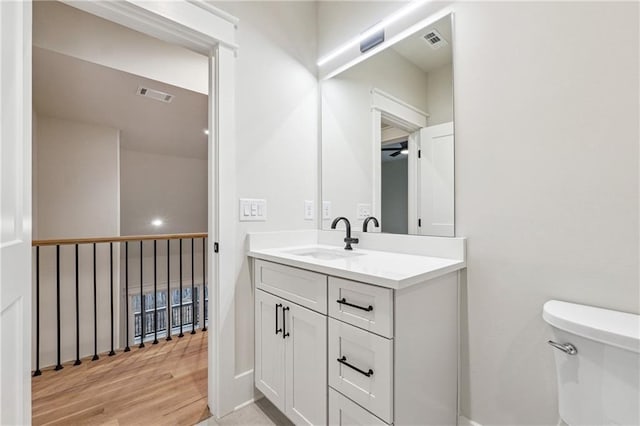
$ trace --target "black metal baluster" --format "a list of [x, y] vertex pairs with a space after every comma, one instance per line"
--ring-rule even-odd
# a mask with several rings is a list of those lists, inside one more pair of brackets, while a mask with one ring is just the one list
[[93, 361], [100, 359], [97, 353], [97, 283], [96, 260], [96, 243], [93, 243], [93, 291], [94, 313], [94, 355], [92, 358]]
[[128, 286], [129, 282], [128, 278], [129, 274], [128, 259], [128, 240], [125, 243], [125, 304], [126, 316], [125, 320], [126, 328], [125, 332], [126, 338], [126, 342], [124, 352], [130, 352], [129, 341], [129, 288]]
[[39, 260], [40, 256], [40, 246], [36, 246], [36, 369], [33, 374], [34, 377], [42, 374], [39, 364], [40, 360], [40, 264]]
[[145, 321], [144, 321], [146, 313], [145, 308], [145, 300], [143, 290], [143, 242], [141, 239], [140, 244], [140, 298], [141, 320], [141, 332], [140, 343], [139, 348], [145, 348], [144, 342], [145, 330]]
[[113, 242], [109, 242], [110, 256], [110, 298], [111, 320], [111, 350], [108, 355], [113, 356], [116, 354], [114, 350], [114, 310], [113, 287]]
[[180, 332], [178, 336], [180, 338], [184, 336], [183, 331], [183, 291], [182, 260], [182, 239], [180, 239], [179, 250], [180, 250], [179, 259], [180, 264], [179, 267], [179, 272], [180, 276], [179, 281], [179, 289], [180, 293], [179, 300], [180, 324]]
[[154, 292], [153, 296], [154, 304], [154, 339], [153, 343], [154, 345], [159, 343], [157, 336], [157, 325], [158, 327], [157, 320], [157, 240], [154, 239], [154, 279]]
[[194, 244], [195, 238], [192, 238], [191, 245], [191, 290], [192, 288], [191, 297], [191, 301], [192, 329], [191, 334], [196, 334], [195, 330], [196, 318], [196, 314], [197, 310], [196, 308], [195, 285], [195, 278], [194, 271], [195, 259]]
[[76, 314], [76, 359], [74, 363], [75, 366], [79, 365], [82, 363], [80, 359], [80, 345], [79, 306], [79, 248], [78, 244], [75, 244], [75, 292]]
[[172, 306], [171, 295], [170, 272], [170, 241], [171, 240], [167, 239], [167, 303], [167, 308], [168, 324], [166, 328], [167, 332], [166, 340], [168, 341], [172, 340], [171, 334], [172, 330]]
[[64, 368], [61, 364], [61, 322], [60, 318], [61, 314], [60, 309], [60, 246], [56, 244], [56, 307], [57, 313], [56, 317], [57, 331], [57, 364], [55, 368], [56, 371]]
[[201, 293], [200, 297], [202, 302], [202, 319], [203, 317], [202, 324], [203, 324], [202, 331], [207, 331], [206, 321], [207, 319], [205, 314], [206, 312], [206, 302], [205, 297], [206, 291], [205, 293], [206, 281], [206, 266], [205, 268], [206, 262], [206, 238], [202, 237], [202, 242], [203, 255], [202, 262], [203, 260], [202, 269], [202, 286]]

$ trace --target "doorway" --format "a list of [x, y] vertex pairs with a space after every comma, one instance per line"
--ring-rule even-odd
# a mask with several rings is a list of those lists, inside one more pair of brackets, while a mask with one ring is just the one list
[[[211, 288], [208, 304], [213, 332], [209, 334], [208, 377], [208, 402], [211, 410], [217, 417], [231, 411], [233, 402], [219, 391], [229, 380], [231, 358], [223, 353], [220, 343], [234, 332], [220, 322], [218, 314], [231, 299], [217, 283], [233, 274], [220, 259], [222, 255], [213, 255], [214, 243], [224, 243], [232, 252], [235, 236], [233, 225], [230, 233], [220, 232], [221, 226], [233, 217], [231, 210], [233, 194], [218, 190], [221, 182], [232, 182], [235, 178], [231, 161], [226, 164], [217, 162], [220, 157], [234, 159], [234, 85], [235, 19], [213, 7], [195, 2], [172, 2], [170, 8], [164, 8], [157, 4], [132, 5], [126, 2], [77, 2], [73, 6], [154, 37], [192, 49], [209, 57], [209, 91], [208, 114], [210, 152], [208, 158], [208, 213], [207, 225], [209, 237], [207, 262]], [[18, 267], [8, 268], [12, 264], [25, 266], [31, 263], [31, 201], [30, 175], [31, 167], [30, 149], [31, 105], [30, 99], [31, 59], [31, 3], [27, 2], [3, 3], [0, 9], [3, 81], [0, 87], [2, 91], [3, 111], [15, 111], [11, 125], [6, 127], [2, 137], [3, 154], [2, 158], [3, 182], [13, 182], [18, 192], [12, 191], [5, 185], [2, 189], [3, 217], [15, 217], [15, 227], [7, 228], [3, 220], [1, 255], [3, 265], [1, 321], [4, 341], [0, 367], [3, 373], [2, 400], [0, 423], [28, 423], [30, 415], [30, 339], [23, 336], [30, 336], [31, 314], [31, 289], [22, 283], [30, 281], [29, 268]], [[24, 324], [25, 333], [11, 333], [7, 327], [10, 322]], [[13, 356], [4, 356], [6, 347], [12, 347]], [[19, 155], [6, 155], [9, 150]], [[4, 372], [15, 372], [5, 377]]]
[[[131, 416], [147, 411], [146, 419], [156, 414], [160, 422], [173, 422], [172, 411], [148, 408], [164, 398], [163, 389], [180, 388], [170, 399], [181, 407], [180, 420], [198, 424], [206, 410], [207, 340], [195, 334], [207, 331], [206, 257], [208, 172], [207, 115], [208, 58], [141, 34], [58, 2], [33, 2], [33, 237], [36, 253], [36, 302], [33, 321], [35, 330], [33, 397], [33, 424], [42, 424], [54, 419], [80, 423], [103, 422], [131, 422]], [[172, 73], [163, 72], [171, 63], [187, 70], [193, 79], [185, 84]], [[93, 399], [86, 389], [100, 389], [107, 394], [119, 388], [117, 397]], [[168, 358], [158, 366], [144, 363], [161, 353]], [[96, 366], [109, 372], [93, 380], [90, 370]], [[83, 388], [79, 390], [69, 378], [85, 375]], [[185, 345], [190, 348], [191, 362], [171, 354], [183, 353]], [[81, 46], [48, 36], [53, 33], [70, 40], [83, 40]], [[70, 417], [66, 405], [72, 400], [76, 410]], [[133, 414], [126, 411], [132, 400], [138, 401]], [[182, 380], [198, 386], [176, 386]], [[140, 60], [134, 64], [126, 60], [133, 55]], [[137, 371], [135, 378], [128, 373], [133, 366]], [[50, 240], [58, 240], [56, 245], [45, 245]], [[163, 65], [159, 71], [153, 64]]]

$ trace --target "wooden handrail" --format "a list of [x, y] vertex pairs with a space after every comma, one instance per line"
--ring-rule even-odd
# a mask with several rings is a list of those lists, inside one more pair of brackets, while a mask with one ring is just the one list
[[208, 237], [208, 233], [193, 233], [171, 234], [143, 235], [124, 236], [104, 237], [75, 238], [61, 239], [32, 240], [32, 246], [44, 246], [67, 245], [101, 243], [121, 242], [130, 241], [164, 240], [182, 239], [203, 238]]

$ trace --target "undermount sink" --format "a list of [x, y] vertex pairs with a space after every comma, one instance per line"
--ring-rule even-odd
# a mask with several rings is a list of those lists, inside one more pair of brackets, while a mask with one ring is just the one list
[[304, 248], [288, 251], [287, 253], [299, 256], [311, 257], [315, 259], [322, 260], [332, 260], [349, 258], [361, 256], [365, 253], [352, 252], [341, 249], [313, 248]]

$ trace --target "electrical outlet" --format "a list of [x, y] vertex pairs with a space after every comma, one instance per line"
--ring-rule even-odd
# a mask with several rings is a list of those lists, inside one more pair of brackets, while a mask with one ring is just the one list
[[314, 202], [311, 200], [305, 200], [304, 203], [304, 219], [307, 220], [313, 220], [314, 216]]
[[331, 202], [329, 201], [323, 201], [322, 204], [322, 219], [325, 220], [329, 220], [332, 218], [331, 213]]
[[364, 219], [370, 216], [371, 216], [371, 204], [358, 204], [357, 207], [357, 218], [360, 219]]

